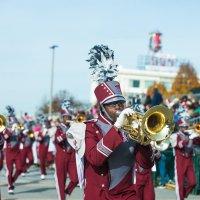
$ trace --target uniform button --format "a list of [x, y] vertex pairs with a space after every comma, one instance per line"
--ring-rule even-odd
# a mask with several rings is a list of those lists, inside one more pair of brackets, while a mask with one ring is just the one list
[[102, 183], [102, 187], [105, 187], [104, 183], [103, 185]]
[[103, 172], [101, 175], [102, 176], [104, 176]]
[[99, 132], [100, 131], [96, 131], [97, 135]]
[[64, 150], [63, 150], [64, 152], [66, 151]]

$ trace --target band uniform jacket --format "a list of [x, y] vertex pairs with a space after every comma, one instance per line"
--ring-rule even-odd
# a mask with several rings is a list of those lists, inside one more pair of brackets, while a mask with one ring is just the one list
[[84, 200], [137, 200], [135, 188], [133, 184], [134, 171], [134, 161], [136, 160], [141, 166], [145, 168], [149, 168], [153, 166], [152, 151], [151, 147], [149, 145], [145, 146], [142, 146], [135, 142], [127, 139], [124, 133], [121, 131], [116, 130], [114, 126], [106, 119], [100, 114], [98, 120], [95, 120], [86, 122], [86, 132], [85, 143], [86, 147], [85, 152], [85, 181], [84, 196]]

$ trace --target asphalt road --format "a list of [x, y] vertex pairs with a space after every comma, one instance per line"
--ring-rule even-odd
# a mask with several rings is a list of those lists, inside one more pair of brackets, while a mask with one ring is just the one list
[[[39, 169], [36, 167], [31, 167], [30, 172], [24, 177], [19, 177], [15, 185], [15, 190], [13, 195], [9, 195], [7, 191], [7, 187], [6, 172], [4, 168], [0, 173], [0, 180], [1, 196], [1, 200], [55, 200], [57, 199], [57, 195], [55, 187], [54, 174], [54, 169], [48, 170], [48, 174], [45, 180], [40, 180], [40, 176]], [[156, 200], [176, 200], [176, 196], [174, 191], [169, 190], [165, 189], [160, 189], [156, 188]], [[80, 188], [76, 186], [75, 190], [70, 197], [69, 200], [82, 200], [82, 192]], [[200, 200], [200, 196], [192, 195], [191, 194], [187, 200]]]

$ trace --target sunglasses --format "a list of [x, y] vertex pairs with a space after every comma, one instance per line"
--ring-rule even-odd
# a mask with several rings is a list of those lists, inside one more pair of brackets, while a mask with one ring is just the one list
[[125, 103], [124, 101], [115, 101], [117, 102], [114, 102], [110, 103], [104, 105], [111, 108], [117, 108], [118, 105], [118, 107], [122, 107], [126, 104]]

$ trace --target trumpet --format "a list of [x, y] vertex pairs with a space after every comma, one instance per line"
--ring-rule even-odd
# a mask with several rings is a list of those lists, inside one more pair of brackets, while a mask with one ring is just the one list
[[143, 145], [148, 145], [152, 141], [157, 142], [159, 143], [164, 141], [169, 138], [174, 129], [173, 117], [173, 113], [172, 110], [163, 105], [159, 105], [151, 108], [146, 112], [144, 113], [134, 112], [131, 116], [127, 116], [122, 127], [123, 130], [128, 133], [129, 137]]
[[6, 118], [2, 115], [0, 115], [0, 132], [2, 132], [6, 127]]

